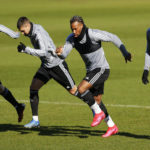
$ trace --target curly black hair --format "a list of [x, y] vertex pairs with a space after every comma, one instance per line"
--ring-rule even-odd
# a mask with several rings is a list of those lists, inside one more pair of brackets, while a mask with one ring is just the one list
[[81, 23], [84, 24], [83, 18], [80, 16], [73, 16], [70, 20], [70, 24], [72, 24], [73, 22], [77, 22], [76, 21]]

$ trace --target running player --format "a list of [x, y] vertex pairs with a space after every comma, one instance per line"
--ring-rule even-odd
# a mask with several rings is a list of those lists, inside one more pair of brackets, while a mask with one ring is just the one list
[[[47, 83], [50, 79], [53, 79], [63, 86], [68, 92], [74, 95], [77, 89], [73, 80], [69, 72], [67, 65], [65, 61], [59, 58], [55, 52], [56, 48], [50, 36], [49, 35], [41, 25], [35, 24], [31, 22], [30, 21], [27, 17], [20, 17], [17, 23], [17, 27], [22, 34], [30, 38], [31, 42], [34, 47], [35, 48], [33, 48], [26, 46], [22, 43], [21, 42], [19, 46], [18, 44], [18, 52], [26, 53], [35, 56], [39, 57], [41, 60], [41, 66], [35, 74], [32, 81], [30, 88], [30, 101], [32, 112], [32, 117], [33, 115], [32, 121], [25, 125], [24, 127], [29, 128], [35, 127], [39, 127], [40, 125], [38, 117], [38, 107], [39, 99], [38, 92], [43, 85]], [[90, 100], [88, 104], [95, 112], [97, 115], [100, 111], [99, 107], [95, 101]], [[97, 119], [93, 121], [96, 122], [100, 122]]]
[[[25, 104], [19, 103], [17, 101], [13, 95], [12, 94], [10, 90], [3, 86], [2, 82], [0, 80], [0, 95], [4, 97], [8, 102], [14, 106], [17, 112], [18, 116], [18, 122], [21, 122], [23, 118], [23, 112], [25, 108]], [[2, 32], [6, 34], [15, 39], [18, 38], [19, 38], [20, 35], [19, 32], [15, 32], [5, 26], [0, 24], [0, 32]]]
[[[104, 83], [107, 79], [109, 75], [110, 69], [109, 70], [109, 65], [105, 57], [103, 48], [102, 47], [101, 42], [111, 42], [120, 49], [122, 53], [125, 58], [125, 61], [131, 61], [131, 54], [127, 51], [125, 47], [121, 41], [116, 35], [109, 33], [108, 32], [94, 29], [87, 28], [81, 16], [73, 16], [70, 21], [70, 24], [72, 32], [68, 37], [64, 46], [56, 49], [56, 53], [62, 58], [66, 58], [70, 51], [74, 48], [79, 52], [84, 62], [85, 62], [86, 68], [87, 73], [85, 77], [81, 82], [78, 87], [76, 94], [76, 96], [83, 98], [85, 101], [89, 101], [90, 99], [94, 99], [96, 100], [98, 104], [100, 104], [103, 92], [104, 92]], [[105, 117], [108, 127], [108, 128], [107, 132], [101, 137], [108, 137], [118, 132], [118, 128], [117, 127], [108, 114], [107, 112], [107, 115], [102, 112], [101, 110], [100, 115], [102, 121]], [[91, 124], [91, 126], [94, 126], [98, 124], [96, 124]]]

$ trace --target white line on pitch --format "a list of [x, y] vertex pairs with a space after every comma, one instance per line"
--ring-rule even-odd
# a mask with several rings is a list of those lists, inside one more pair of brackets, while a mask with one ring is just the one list
[[[43, 104], [47, 104], [62, 105], [70, 105], [74, 106], [72, 105], [80, 106], [84, 106], [87, 104], [83, 103], [84, 104], [80, 103], [76, 103], [62, 102], [57, 102], [43, 101], [41, 99], [39, 103]], [[129, 105], [115, 104], [105, 104], [106, 106], [111, 107], [115, 107], [130, 108], [139, 108], [150, 109], [150, 106], [146, 106], [136, 105]], [[19, 100], [20, 102], [29, 103], [29, 100]], [[0, 102], [7, 102], [4, 100], [0, 100]]]

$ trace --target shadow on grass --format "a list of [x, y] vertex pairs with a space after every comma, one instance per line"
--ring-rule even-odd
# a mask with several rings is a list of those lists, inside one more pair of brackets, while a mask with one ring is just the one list
[[[88, 138], [90, 136], [97, 136], [99, 137], [107, 131], [98, 130], [94, 130], [90, 128], [92, 127], [80, 126], [40, 126], [40, 128], [27, 129], [22, 126], [23, 125], [6, 124], [0, 124], [0, 132], [15, 131], [20, 133], [21, 134], [28, 134], [33, 132], [37, 132], [40, 136], [75, 136], [81, 138]], [[146, 139], [150, 140], [150, 136], [148, 135], [139, 135], [127, 132], [120, 132], [116, 135], [112, 135], [115, 136], [122, 136], [134, 138], [139, 139]]]

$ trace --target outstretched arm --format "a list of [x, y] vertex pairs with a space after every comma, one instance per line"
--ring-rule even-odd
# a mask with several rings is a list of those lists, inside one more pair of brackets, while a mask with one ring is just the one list
[[147, 42], [147, 47], [145, 55], [145, 62], [144, 69], [142, 77], [142, 82], [145, 84], [149, 83], [148, 77], [150, 65], [150, 27], [147, 31], [147, 36], [146, 34]]
[[45, 50], [35, 49], [29, 47], [25, 47], [27, 46], [21, 42], [20, 43], [17, 48], [18, 50], [18, 52], [25, 53], [35, 56], [42, 57], [42, 56], [46, 56], [46, 51]]
[[71, 51], [73, 48], [73, 44], [69, 38], [68, 37], [64, 46], [59, 46], [61, 47], [56, 48], [56, 53], [60, 58], [65, 59]]
[[118, 38], [119, 37], [111, 33], [105, 31], [97, 30], [91, 30], [91, 36], [94, 40], [98, 42], [101, 41], [108, 42], [112, 42], [115, 46], [119, 48], [123, 55], [126, 61], [127, 63], [127, 61], [131, 61], [131, 55], [126, 49], [124, 45], [120, 39]]
[[48, 52], [48, 48], [47, 50], [44, 43], [44, 40], [41, 35], [40, 32], [39, 32], [36, 37], [37, 37], [38, 45], [39, 45], [39, 49], [37, 49], [26, 46], [22, 43], [21, 42], [19, 46], [18, 44], [18, 52], [21, 52], [29, 54], [34, 56], [41, 57], [46, 56], [49, 51]]
[[12, 30], [3, 25], [0, 24], [0, 32], [2, 32], [6, 34], [15, 39], [20, 37], [20, 33], [19, 32], [15, 32]]

